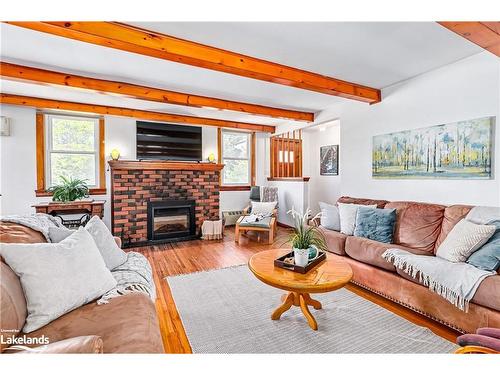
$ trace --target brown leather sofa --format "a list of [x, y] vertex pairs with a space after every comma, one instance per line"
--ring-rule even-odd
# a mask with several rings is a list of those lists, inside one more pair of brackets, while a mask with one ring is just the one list
[[488, 277], [482, 282], [470, 304], [470, 310], [466, 313], [458, 309], [437, 294], [432, 293], [429, 289], [382, 258], [382, 253], [389, 248], [400, 248], [416, 254], [435, 256], [436, 250], [457, 222], [466, 216], [473, 206], [457, 205], [447, 206], [434, 204], [403, 201], [399, 202], [349, 197], [340, 197], [338, 203], [376, 204], [378, 208], [395, 208], [397, 212], [397, 220], [395, 228], [393, 244], [382, 243], [364, 238], [351, 236], [323, 228], [329, 249], [333, 253], [348, 262], [353, 270], [353, 283], [387, 298], [459, 331], [466, 333], [474, 333], [478, 327], [500, 327], [500, 274]]
[[[13, 353], [18, 351], [8, 350], [10, 338], [24, 335], [29, 338], [36, 338], [47, 337], [50, 343], [40, 351], [34, 351], [29, 353], [158, 353], [164, 352], [155, 306], [149, 297], [141, 293], [133, 293], [111, 299], [108, 304], [97, 305], [95, 301], [85, 305], [64, 315], [45, 326], [33, 332], [26, 334], [20, 332], [24, 325], [27, 314], [27, 307], [20, 280], [8, 265], [0, 260], [0, 334], [2, 338], [0, 342], [0, 352]], [[9, 243], [35, 243], [46, 242], [42, 234], [24, 226], [6, 222], [0, 222], [0, 242]], [[40, 345], [26, 345], [34, 348]]]

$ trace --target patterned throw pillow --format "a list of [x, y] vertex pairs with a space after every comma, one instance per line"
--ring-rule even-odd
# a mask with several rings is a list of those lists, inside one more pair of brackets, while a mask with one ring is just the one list
[[276, 205], [277, 202], [251, 202], [251, 213], [255, 215], [261, 215], [268, 216], [273, 214], [273, 210], [275, 209]]
[[367, 207], [359, 207], [357, 211], [356, 224], [354, 232], [354, 236], [366, 238], [380, 242], [387, 243], [392, 243], [393, 239], [394, 228], [396, 221], [396, 209], [382, 209]]
[[353, 235], [354, 233], [356, 222], [357, 211], [359, 207], [367, 207], [376, 208], [376, 205], [364, 205], [352, 204], [338, 203], [338, 206], [340, 218], [340, 229], [341, 233], [348, 235]]
[[468, 258], [467, 263], [468, 263], [480, 269], [488, 271], [497, 271], [500, 267], [500, 220], [497, 220], [488, 224], [495, 225], [497, 229], [494, 235], [480, 248], [475, 252]]
[[473, 223], [465, 219], [461, 219], [453, 228], [439, 247], [436, 253], [437, 256], [452, 262], [465, 262], [469, 257], [492, 237], [496, 230], [496, 225], [481, 225]]
[[278, 188], [276, 187], [262, 187], [261, 190], [261, 202], [276, 202], [276, 208], [278, 208]]

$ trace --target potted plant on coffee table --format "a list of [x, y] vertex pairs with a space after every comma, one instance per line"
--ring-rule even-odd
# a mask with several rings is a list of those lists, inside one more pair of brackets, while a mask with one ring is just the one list
[[289, 240], [292, 244], [294, 255], [294, 260], [296, 265], [303, 266], [307, 265], [309, 261], [314, 259], [319, 256], [319, 251], [326, 251], [327, 247], [326, 240], [321, 230], [315, 226], [310, 226], [306, 223], [311, 213], [308, 208], [304, 214], [299, 213], [293, 208], [288, 212], [294, 220], [293, 232], [290, 236]]
[[80, 199], [85, 198], [89, 196], [89, 189], [86, 180], [80, 179], [67, 178], [63, 176], [59, 176], [62, 182], [60, 184], [50, 187], [47, 191], [53, 194], [51, 199], [55, 202], [71, 202]]

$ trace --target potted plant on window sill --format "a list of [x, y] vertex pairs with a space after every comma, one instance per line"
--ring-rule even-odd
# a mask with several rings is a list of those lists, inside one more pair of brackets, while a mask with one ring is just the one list
[[52, 194], [52, 201], [65, 203], [69, 202], [73, 202], [77, 200], [81, 200], [89, 197], [89, 189], [86, 180], [80, 179], [67, 178], [63, 176], [59, 176], [62, 182], [60, 184], [50, 187], [47, 191]]
[[[294, 220], [293, 232], [290, 236], [289, 240], [292, 244], [295, 264], [302, 266], [306, 266], [308, 262], [314, 260], [320, 255], [320, 251], [326, 251], [327, 247], [326, 240], [322, 231], [318, 227], [307, 225], [307, 221], [310, 216], [310, 211], [308, 208], [305, 213], [301, 214], [293, 208], [289, 211], [287, 213], [291, 215]], [[313, 220], [320, 216], [319, 214], [313, 218]]]

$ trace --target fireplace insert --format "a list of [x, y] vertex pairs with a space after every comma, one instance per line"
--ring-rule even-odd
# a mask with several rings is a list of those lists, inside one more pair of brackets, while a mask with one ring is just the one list
[[158, 201], [148, 202], [148, 241], [163, 242], [186, 240], [197, 238], [195, 218], [195, 200], [164, 200]]

